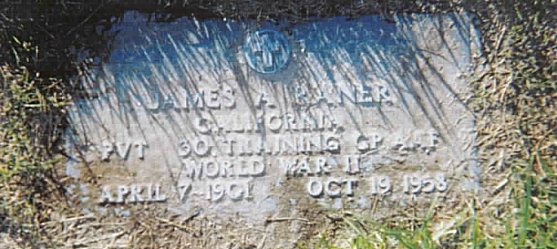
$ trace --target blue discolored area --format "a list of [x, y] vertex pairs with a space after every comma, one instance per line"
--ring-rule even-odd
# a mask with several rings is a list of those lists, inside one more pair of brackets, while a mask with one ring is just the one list
[[[126, 78], [124, 74], [140, 74], [148, 78], [158, 69], [162, 71], [173, 70], [167, 65], [173, 65], [175, 71], [191, 70], [232, 68], [238, 61], [239, 52], [243, 52], [250, 69], [258, 73], [271, 74], [280, 74], [290, 62], [296, 63], [290, 56], [314, 55], [325, 67], [336, 64], [340, 60], [347, 61], [356, 66], [362, 63], [361, 59], [379, 51], [395, 55], [404, 53], [409, 45], [405, 39], [397, 34], [397, 25], [378, 16], [370, 16], [353, 19], [339, 17], [289, 25], [285, 21], [281, 22], [224, 21], [216, 19], [200, 21], [192, 18], [183, 18], [171, 23], [150, 23], [146, 17], [135, 12], [129, 12], [124, 16], [124, 20], [111, 31], [118, 34], [111, 53], [109, 71], [122, 79]], [[173, 71], [156, 76], [169, 77], [163, 80], [171, 80]], [[339, 53], [345, 56], [339, 59]]]

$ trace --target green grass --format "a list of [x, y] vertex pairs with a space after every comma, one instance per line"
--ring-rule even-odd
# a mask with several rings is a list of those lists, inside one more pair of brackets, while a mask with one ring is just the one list
[[[22, 246], [36, 245], [41, 237], [41, 222], [48, 218], [49, 210], [44, 208], [50, 196], [54, 194], [49, 185], [52, 180], [50, 171], [57, 161], [51, 154], [59, 133], [56, 132], [61, 125], [63, 118], [60, 114], [62, 109], [68, 102], [61, 89], [60, 81], [53, 79], [43, 79], [38, 73], [30, 71], [27, 67], [21, 65], [6, 65], [0, 66], [0, 219], [3, 231], [7, 225], [9, 232], [22, 241]], [[18, 39], [14, 38], [20, 48], [13, 50], [18, 64], [22, 62], [24, 56], [19, 56], [19, 49], [30, 52], [37, 48], [32, 46], [28, 43], [20, 43]]]
[[[557, 71], [557, 37], [553, 9], [556, 1], [495, 1], [474, 0], [470, 1], [455, 1], [450, 11], [473, 11], [480, 17], [485, 56], [483, 63], [489, 70], [477, 77], [474, 108], [478, 114], [479, 146], [483, 162], [495, 160], [495, 169], [488, 171], [494, 165], [484, 165], [483, 189], [490, 190], [502, 180], [508, 182], [498, 192], [482, 198], [473, 195], [462, 201], [461, 209], [447, 211], [443, 217], [439, 216], [434, 204], [424, 217], [415, 221], [375, 221], [349, 214], [344, 215], [340, 232], [334, 234], [322, 233], [313, 241], [300, 242], [299, 248], [317, 248], [322, 249], [347, 248], [557, 248], [557, 176], [556, 172], [557, 82], [555, 75]], [[29, 27], [15, 21], [0, 20], [0, 25], [11, 25], [11, 29], [0, 26], [0, 40], [10, 46], [0, 46], [0, 52], [7, 65], [0, 68], [0, 183], [0, 216], [15, 227], [16, 237], [24, 239], [24, 246], [33, 247], [46, 236], [41, 223], [53, 208], [45, 205], [50, 189], [45, 187], [49, 170], [55, 164], [53, 152], [62, 127], [56, 117], [63, 118], [62, 107], [68, 103], [68, 86], [59, 81], [38, 75], [39, 71], [32, 68], [36, 64], [48, 62], [45, 58], [67, 58], [66, 48], [70, 47], [71, 36], [67, 35], [69, 30], [77, 32], [83, 27], [82, 35], [95, 33], [85, 28], [84, 18], [92, 17], [89, 12], [66, 21], [72, 11], [53, 11], [62, 21], [50, 21], [51, 25], [37, 29], [44, 21], [34, 21]], [[263, 17], [276, 14], [275, 8], [289, 8], [280, 1], [270, 2], [261, 9], [247, 1], [241, 1], [243, 7], [223, 9], [236, 15], [240, 9], [251, 8], [258, 17], [263, 10]], [[416, 1], [412, 8], [424, 5], [422, 9], [411, 10], [431, 12], [439, 6]], [[41, 49], [23, 40], [27, 39], [45, 43]], [[40, 1], [46, 6], [33, 10], [42, 14], [52, 1]], [[391, 10], [395, 3], [386, 2], [385, 10]], [[89, 38], [81, 42], [90, 43], [103, 40]], [[20, 39], [13, 37], [24, 33], [33, 34]], [[496, 179], [489, 179], [493, 175], [503, 176]], [[331, 9], [339, 9], [331, 1]], [[61, 34], [51, 38], [58, 29]], [[228, 0], [227, 6], [235, 4]], [[38, 140], [36, 134], [44, 135]], [[347, 6], [355, 1], [346, 1]], [[55, 45], [52, 40], [61, 42]], [[323, 8], [312, 8], [317, 11]]]
[[[346, 215], [344, 219], [344, 229], [348, 230], [349, 238], [345, 238], [344, 241], [333, 238], [321, 237], [314, 247], [299, 247], [304, 248], [335, 249], [340, 248], [363, 249], [388, 248], [422, 249], [445, 248], [557, 248], [557, 175], [554, 169], [548, 165], [546, 161], [542, 159], [540, 153], [536, 151], [526, 162], [518, 162], [513, 168], [513, 177], [517, 179], [511, 188], [514, 205], [510, 210], [515, 210], [498, 221], [506, 228], [499, 233], [493, 233], [490, 226], [497, 224], [482, 223], [481, 220], [492, 221], [473, 204], [452, 218], [465, 217], [444, 230], [456, 231], [436, 239], [432, 231], [435, 220], [431, 211], [421, 220], [420, 225], [415, 228], [407, 228], [408, 224], [404, 224], [392, 226], [366, 221], [365, 218]], [[539, 165], [544, 171], [542, 176], [533, 169]], [[347, 245], [350, 247], [340, 247], [336, 244]]]

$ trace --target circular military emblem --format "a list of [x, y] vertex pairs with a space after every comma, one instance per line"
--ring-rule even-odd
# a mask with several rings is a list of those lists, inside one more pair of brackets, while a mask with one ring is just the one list
[[268, 74], [269, 73], [274, 73], [284, 68], [287, 64], [291, 55], [291, 50], [290, 45], [286, 36], [279, 32], [271, 30], [259, 30], [249, 35], [244, 46], [244, 52], [248, 65], [254, 70], [260, 73]]

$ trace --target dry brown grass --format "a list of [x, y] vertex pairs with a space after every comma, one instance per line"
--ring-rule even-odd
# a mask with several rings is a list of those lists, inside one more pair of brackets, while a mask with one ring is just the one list
[[[266, 19], [286, 18], [293, 22], [301, 22], [316, 16], [380, 14], [388, 18], [395, 13], [410, 12], [425, 12], [468, 11], [476, 13], [481, 23], [484, 56], [476, 58], [483, 69], [470, 80], [475, 88], [475, 96], [470, 103], [476, 112], [479, 155], [482, 167], [482, 194], [464, 197], [459, 209], [434, 206], [430, 216], [409, 220], [390, 221], [376, 229], [370, 229], [376, 222], [342, 213], [315, 235], [313, 247], [334, 248], [328, 241], [335, 241], [341, 245], [362, 248], [385, 248], [391, 245], [418, 242], [418, 246], [465, 248], [474, 247], [535, 247], [557, 233], [557, 175], [557, 82], [557, 38], [554, 1], [440, 1], [432, 3], [417, 1], [319, 1], [313, 0], [291, 1], [200, 1], [166, 4], [135, 4], [130, 1], [114, 1], [113, 4], [147, 10], [155, 9], [172, 13], [170, 19], [193, 12], [200, 16]], [[165, 214], [155, 215], [142, 213], [131, 219], [86, 216], [73, 208], [63, 188], [69, 180], [61, 177], [61, 168], [54, 159], [60, 158], [59, 141], [63, 128], [63, 107], [71, 95], [78, 96], [76, 87], [64, 82], [65, 75], [78, 72], [65, 51], [71, 44], [79, 47], [90, 46], [101, 54], [106, 48], [101, 44], [87, 44], [96, 38], [91, 31], [92, 24], [100, 22], [110, 26], [110, 17], [122, 14], [122, 7], [103, 12], [107, 5], [99, 4], [84, 5], [73, 11], [76, 6], [63, 6], [43, 1], [31, 8], [0, 7], [3, 11], [0, 24], [3, 28], [0, 57], [10, 65], [2, 67], [0, 134], [3, 144], [0, 148], [0, 170], [2, 177], [0, 188], [0, 220], [18, 246], [55, 248], [84, 246], [103, 248], [175, 248], [192, 243], [191, 235], [204, 231], [188, 220], [175, 220]], [[48, 75], [62, 76], [62, 81], [37, 76], [36, 72]], [[26, 22], [28, 16], [51, 23], [46, 27], [40, 22]], [[48, 12], [59, 14], [57, 18], [43, 14]]]

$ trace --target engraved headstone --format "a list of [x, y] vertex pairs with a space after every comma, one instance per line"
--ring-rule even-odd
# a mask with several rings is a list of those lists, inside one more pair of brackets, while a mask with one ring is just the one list
[[95, 184], [80, 183], [83, 204], [89, 212], [102, 213], [116, 209], [122, 215], [129, 215], [147, 205], [184, 217], [203, 216], [224, 234], [238, 232], [255, 235], [255, 241], [267, 240], [265, 247], [288, 246], [301, 237], [316, 210], [351, 209], [377, 217], [384, 217], [406, 206], [416, 204], [426, 208], [435, 198], [450, 202], [462, 191], [479, 188], [474, 143], [474, 117], [464, 103], [471, 94], [471, 88], [466, 80], [478, 45], [476, 32], [468, 16], [455, 14], [401, 16], [390, 22], [378, 16], [320, 19], [300, 23], [243, 21], [184, 18], [168, 23], [147, 22], [148, 17], [129, 11], [111, 31], [114, 35], [108, 60], [76, 80], [92, 98], [77, 100], [70, 113], [69, 147], [73, 155], [67, 166], [67, 173], [79, 180], [89, 173], [99, 177]]

